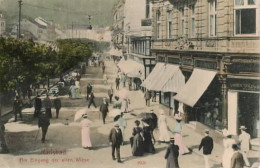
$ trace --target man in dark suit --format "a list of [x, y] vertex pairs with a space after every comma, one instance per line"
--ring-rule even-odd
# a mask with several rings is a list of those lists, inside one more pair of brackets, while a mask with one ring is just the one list
[[118, 75], [115, 81], [116, 85], [116, 89], [119, 90], [119, 88], [120, 80], [119, 75]]
[[15, 118], [15, 123], [17, 120], [17, 114], [19, 114], [22, 121], [22, 114], [21, 110], [22, 112], [22, 107], [23, 105], [22, 100], [18, 97], [20, 96], [16, 96], [13, 104], [13, 110]]
[[213, 140], [209, 135], [209, 130], [205, 130], [204, 132], [205, 136], [201, 141], [199, 148], [199, 151], [202, 147], [203, 148], [203, 152], [205, 164], [205, 168], [209, 168], [210, 167], [209, 164], [209, 158], [208, 158], [211, 153], [213, 149]]
[[92, 87], [90, 83], [88, 83], [87, 90], [87, 100], [88, 100], [90, 95], [92, 91]]
[[165, 155], [165, 159], [167, 159], [167, 163], [166, 168], [179, 168], [178, 160], [179, 152], [179, 148], [178, 146], [174, 144], [174, 138], [170, 138], [170, 143], [168, 147]]
[[[245, 165], [246, 167], [246, 163], [242, 153], [240, 151], [239, 153], [239, 148], [237, 144], [233, 144], [232, 147], [234, 151], [234, 153], [231, 159], [231, 168], [244, 168]], [[247, 166], [249, 166], [248, 164]]]
[[108, 107], [108, 103], [106, 102], [106, 98], [103, 98], [103, 101], [100, 107], [100, 111], [102, 114], [103, 124], [105, 124], [105, 120], [108, 112], [109, 112]]
[[95, 97], [92, 89], [90, 96], [89, 97], [89, 103], [88, 107], [89, 109], [92, 103], [96, 109], [95, 99], [94, 101]]
[[46, 97], [43, 101], [43, 106], [45, 107], [46, 111], [46, 112], [49, 116], [49, 118], [52, 118], [52, 111], [51, 113], [52, 104], [51, 99], [50, 99], [48, 94], [46, 94]]
[[122, 163], [121, 159], [120, 158], [120, 145], [122, 144], [123, 140], [122, 133], [120, 129], [118, 124], [116, 124], [111, 130], [109, 136], [109, 142], [111, 143], [112, 147], [112, 159], [115, 160], [116, 160], [115, 155], [115, 151], [116, 149], [117, 161], [118, 163]]
[[54, 99], [54, 103], [53, 103], [56, 110], [56, 118], [58, 118], [60, 109], [61, 107], [61, 101], [59, 97], [58, 98], [58, 94], [54, 95], [57, 97]]
[[42, 107], [42, 102], [40, 98], [40, 95], [37, 95], [35, 99], [35, 103], [34, 104], [35, 108], [34, 115], [35, 118], [38, 117], [39, 114]]
[[39, 115], [38, 126], [40, 128], [42, 128], [42, 140], [41, 138], [42, 143], [45, 143], [45, 139], [49, 125], [50, 125], [49, 115], [46, 113], [46, 109], [41, 109], [41, 114]]

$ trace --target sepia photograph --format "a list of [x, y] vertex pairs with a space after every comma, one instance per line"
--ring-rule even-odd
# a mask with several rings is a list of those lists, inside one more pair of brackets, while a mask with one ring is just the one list
[[0, 0], [0, 168], [210, 168], [260, 168], [260, 0]]

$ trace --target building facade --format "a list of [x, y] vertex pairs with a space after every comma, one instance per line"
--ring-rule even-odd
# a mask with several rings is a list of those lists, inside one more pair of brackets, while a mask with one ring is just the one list
[[6, 29], [6, 21], [3, 15], [4, 14], [0, 14], [0, 35], [3, 35], [5, 33]]
[[259, 66], [260, 43], [259, 38], [260, 34], [259, 25], [259, 1], [253, 0], [154, 0], [152, 15], [153, 30], [151, 54], [156, 57], [157, 62], [179, 66], [185, 78], [185, 84], [179, 91], [173, 94], [168, 92], [161, 92], [161, 100], [168, 96], [173, 99], [184, 104], [183, 109], [179, 109], [177, 102], [173, 108], [185, 111], [183, 115], [186, 122], [195, 121], [220, 130], [227, 127], [231, 133], [237, 134], [239, 126], [245, 125], [252, 137], [260, 137], [259, 98], [260, 79]]

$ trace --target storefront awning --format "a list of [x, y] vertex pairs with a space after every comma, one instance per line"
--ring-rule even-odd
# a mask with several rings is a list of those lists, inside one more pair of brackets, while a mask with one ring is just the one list
[[141, 85], [143, 87], [147, 88], [151, 87], [152, 83], [153, 82], [157, 80], [158, 80], [158, 75], [165, 65], [164, 63], [157, 63], [150, 74], [149, 74], [145, 80]]
[[121, 59], [119, 63], [118, 62], [118, 67], [120, 68], [123, 73], [124, 73], [129, 77], [136, 77], [142, 79], [144, 79], [144, 65], [141, 64], [133, 60], [128, 59], [128, 60]]
[[185, 82], [184, 76], [180, 70], [178, 65], [168, 64], [161, 63], [157, 63], [153, 70], [149, 75], [145, 81], [140, 85], [150, 90], [168, 92], [177, 92], [181, 86], [183, 86]]
[[198, 69], [195, 68], [190, 78], [187, 82], [178, 92], [176, 96], [173, 98], [181, 102], [182, 102], [187, 105], [193, 107], [197, 102], [208, 87], [214, 78], [217, 73], [216, 71], [213, 71]]
[[170, 64], [166, 64], [159, 74], [156, 79], [158, 79], [152, 83], [151, 87], [147, 88], [148, 90], [161, 91], [162, 91], [163, 87], [170, 78], [174, 75], [175, 71], [177, 71], [179, 68], [179, 66]]
[[162, 92], [173, 92], [178, 93], [178, 92], [185, 84], [185, 78], [180, 69], [178, 68], [174, 73], [163, 86], [162, 88]]

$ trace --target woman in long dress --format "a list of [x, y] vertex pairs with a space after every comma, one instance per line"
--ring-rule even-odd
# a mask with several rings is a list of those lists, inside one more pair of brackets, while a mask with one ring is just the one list
[[155, 153], [155, 149], [152, 141], [152, 130], [149, 125], [144, 122], [143, 123], [143, 129], [144, 145], [144, 152], [151, 153]]
[[235, 140], [233, 139], [231, 134], [225, 129], [223, 130], [224, 140], [223, 138], [224, 152], [222, 158], [222, 164], [223, 168], [231, 168], [231, 159], [233, 155], [234, 151], [232, 147], [233, 144], [236, 144]]
[[133, 138], [132, 152], [133, 156], [142, 156], [144, 152], [143, 149], [143, 135], [142, 137], [143, 131], [141, 127], [139, 127], [140, 123], [141, 122], [137, 120], [135, 121], [136, 127], [133, 128], [133, 134], [132, 132]]
[[85, 149], [90, 149], [92, 146], [90, 136], [90, 127], [92, 122], [88, 119], [87, 120], [88, 116], [87, 114], [83, 114], [82, 117], [85, 118], [81, 121], [82, 131], [81, 129], [82, 143], [82, 147]]
[[159, 113], [160, 114], [158, 120], [159, 136], [160, 134], [159, 139], [159, 141], [162, 142], [169, 142], [170, 140], [170, 136], [168, 131], [168, 127], [166, 121], [166, 117], [163, 110], [160, 110]]
[[182, 131], [182, 127], [181, 122], [182, 118], [180, 117], [175, 117], [176, 121], [173, 131], [174, 134], [175, 144], [176, 145], [179, 147], [179, 154], [182, 155], [190, 152], [189, 149], [188, 149], [183, 141], [182, 134], [181, 136]]

